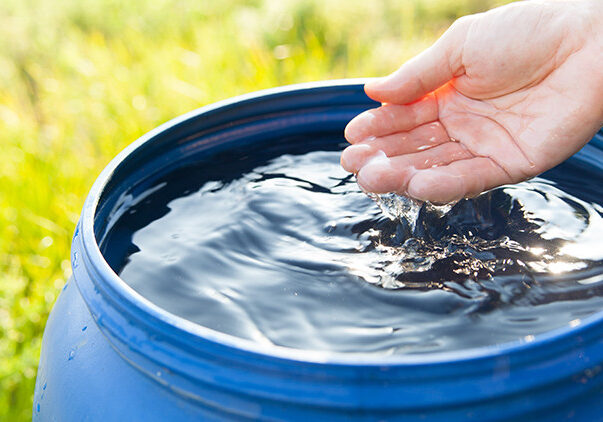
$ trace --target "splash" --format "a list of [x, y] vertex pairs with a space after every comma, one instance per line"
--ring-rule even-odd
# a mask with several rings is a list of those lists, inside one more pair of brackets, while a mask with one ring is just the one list
[[441, 217], [451, 210], [454, 205], [457, 201], [451, 203], [440, 205], [436, 205], [429, 202], [424, 202], [408, 197], [399, 195], [394, 193], [378, 194], [366, 191], [359, 185], [357, 186], [371, 199], [375, 202], [384, 215], [391, 220], [405, 222], [410, 228], [412, 233], [415, 231], [420, 213], [422, 209], [427, 212], [437, 217]]

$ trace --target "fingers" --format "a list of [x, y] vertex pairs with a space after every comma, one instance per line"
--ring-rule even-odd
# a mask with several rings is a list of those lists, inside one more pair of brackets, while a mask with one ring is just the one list
[[448, 165], [441, 167], [432, 168], [416, 172], [407, 185], [407, 194], [416, 199], [438, 203], [448, 203], [462, 198], [475, 196], [482, 192], [504, 184], [512, 182], [507, 174], [489, 158], [481, 157], [476, 157], [469, 159], [453, 162]]
[[423, 151], [451, 140], [446, 131], [439, 122], [434, 122], [422, 125], [408, 132], [397, 133], [359, 142], [346, 148], [342, 153], [341, 160], [341, 164], [344, 169], [352, 173], [357, 173], [366, 162], [380, 151], [389, 157]]
[[[448, 159], [448, 164], [440, 166], [420, 168], [420, 160], [415, 160], [414, 166], [409, 163], [408, 156], [398, 157], [403, 159], [388, 159], [384, 156], [373, 159], [358, 173], [358, 183], [366, 190], [377, 193], [394, 192], [403, 195], [407, 195], [416, 199], [436, 203], [448, 203], [462, 198], [475, 196], [482, 192], [504, 184], [512, 182], [504, 171], [490, 159], [485, 157], [461, 158], [462, 153]], [[441, 160], [442, 164], [447, 160]]]
[[377, 137], [399, 132], [411, 130], [425, 123], [431, 122], [437, 120], [438, 108], [436, 100], [433, 95], [429, 95], [418, 101], [412, 104], [404, 105], [384, 105], [378, 108], [366, 111], [357, 116], [346, 126], [344, 134], [347, 140], [353, 144], [364, 140], [370, 137]]
[[467, 16], [458, 20], [443, 34], [441, 38], [429, 48], [402, 65], [399, 69], [390, 75], [365, 84], [365, 91], [370, 98], [383, 103], [406, 104], [413, 102], [436, 89], [452, 79], [463, 74], [464, 70], [462, 62], [462, 52], [471, 17]]
[[447, 142], [421, 152], [390, 157], [381, 152], [369, 157], [362, 165], [357, 174], [357, 182], [367, 191], [378, 193], [395, 192], [401, 194], [407, 194], [407, 188], [410, 181], [424, 169], [434, 169], [439, 166], [443, 166], [458, 160], [464, 160], [472, 157], [471, 153], [460, 144], [455, 142]]

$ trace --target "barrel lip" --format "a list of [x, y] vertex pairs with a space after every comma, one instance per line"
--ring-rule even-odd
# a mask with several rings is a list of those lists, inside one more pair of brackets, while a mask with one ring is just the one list
[[[291, 85], [263, 90], [214, 103], [174, 118], [147, 133], [122, 150], [104, 169], [94, 183], [85, 201], [72, 248], [72, 261], [78, 257], [73, 254], [80, 250], [94, 270], [89, 272], [92, 282], [101, 294], [110, 296], [112, 301], [121, 305], [122, 311], [132, 312], [147, 319], [146, 324], [148, 329], [158, 325], [169, 328], [170, 334], [193, 347], [197, 347], [199, 339], [257, 357], [295, 363], [374, 368], [398, 366], [412, 366], [439, 365], [495, 359], [505, 355], [525, 355], [529, 361], [530, 351], [541, 350], [567, 342], [567, 347], [573, 347], [571, 339], [594, 329], [603, 330], [603, 310], [581, 320], [574, 326], [565, 326], [537, 335], [527, 341], [518, 340], [501, 344], [443, 352], [421, 354], [378, 356], [362, 353], [354, 354], [294, 349], [280, 346], [267, 346], [204, 327], [167, 312], [139, 294], [122, 280], [112, 269], [102, 255], [94, 231], [94, 220], [98, 204], [106, 185], [119, 166], [128, 156], [165, 131], [185, 123], [204, 114], [251, 101], [264, 100], [276, 97], [340, 88], [360, 91], [368, 78], [324, 81]], [[92, 306], [85, 293], [79, 288], [88, 306]]]

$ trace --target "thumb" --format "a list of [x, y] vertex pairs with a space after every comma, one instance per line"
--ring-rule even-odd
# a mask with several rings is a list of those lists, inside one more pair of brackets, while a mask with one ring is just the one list
[[365, 91], [370, 98], [383, 103], [406, 104], [416, 101], [428, 93], [435, 90], [455, 77], [461, 76], [464, 72], [462, 57], [463, 46], [469, 27], [469, 21], [472, 16], [466, 16], [455, 21], [441, 37], [433, 45], [402, 65], [398, 70], [386, 77], [369, 82], [365, 86]]

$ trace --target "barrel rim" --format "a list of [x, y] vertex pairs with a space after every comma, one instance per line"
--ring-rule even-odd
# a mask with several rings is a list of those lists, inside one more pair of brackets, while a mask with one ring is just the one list
[[[164, 132], [210, 112], [256, 100], [266, 100], [270, 98], [335, 88], [362, 90], [363, 86], [370, 78], [319, 81], [290, 85], [262, 90], [220, 101], [189, 112], [170, 120], [145, 134], [122, 150], [102, 171], [94, 183], [85, 201], [75, 237], [81, 232], [81, 251], [94, 268], [96, 277], [92, 277], [94, 285], [105, 294], [117, 295], [119, 301], [156, 321], [171, 327], [174, 335], [184, 338], [197, 338], [265, 358], [301, 363], [316, 364], [371, 367], [446, 364], [491, 359], [510, 354], [522, 354], [535, 349], [545, 349], [551, 345], [566, 341], [587, 331], [603, 325], [603, 310], [580, 320], [578, 324], [565, 326], [535, 335], [527, 341], [520, 339], [514, 341], [493, 345], [442, 352], [415, 354], [402, 354], [382, 356], [368, 353], [346, 353], [296, 349], [275, 345], [267, 346], [202, 326], [166, 311], [145, 298], [128, 285], [114, 272], [101, 253], [94, 230], [94, 224], [97, 207], [106, 186], [120, 165], [134, 152], [142, 148]], [[72, 250], [72, 261], [77, 258], [73, 255], [77, 247], [74, 243]], [[90, 307], [85, 294], [84, 299]]]

